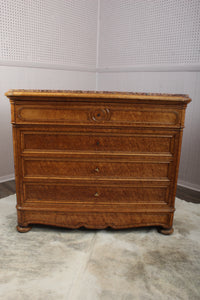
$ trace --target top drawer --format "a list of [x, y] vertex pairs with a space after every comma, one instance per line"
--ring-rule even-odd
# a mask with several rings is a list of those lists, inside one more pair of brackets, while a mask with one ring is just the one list
[[72, 104], [64, 105], [57, 103], [53, 103], [50, 105], [45, 104], [43, 105], [39, 104], [35, 105], [27, 104], [16, 104], [14, 112], [15, 116], [14, 119], [17, 124], [55, 124], [78, 125], [92, 125], [114, 126], [155, 127], [180, 127], [181, 119], [181, 110], [174, 108], [168, 108], [160, 106], [153, 107], [146, 105], [147, 106], [133, 105], [108, 104], [102, 105], [94, 105], [96, 104], [89, 105], [80, 103], [77, 105]]

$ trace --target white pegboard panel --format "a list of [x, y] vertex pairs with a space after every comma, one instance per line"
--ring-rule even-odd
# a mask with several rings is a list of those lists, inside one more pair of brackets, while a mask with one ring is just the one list
[[101, 0], [100, 3], [100, 38], [99, 43], [100, 47], [99, 52], [99, 68], [114, 67], [127, 67], [140, 65], [183, 64], [187, 65], [200, 63], [200, 0], [105, 0]]
[[25, 63], [70, 66], [91, 67], [96, 67], [96, 43], [97, 21], [97, 1], [91, 0], [0, 0], [0, 61], [18, 62]]

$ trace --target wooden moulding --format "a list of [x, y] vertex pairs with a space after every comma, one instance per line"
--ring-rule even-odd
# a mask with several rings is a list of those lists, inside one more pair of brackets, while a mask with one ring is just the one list
[[92, 99], [96, 98], [100, 99], [104, 98], [117, 99], [115, 98], [122, 99], [132, 99], [155, 100], [159, 100], [178, 101], [182, 101], [187, 103], [191, 101], [191, 100], [188, 95], [184, 94], [173, 94], [151, 93], [145, 93], [123, 92], [118, 92], [112, 91], [114, 92], [106, 91], [86, 91], [76, 90], [78, 91], [72, 90], [38, 90], [12, 89], [5, 93], [6, 96], [10, 98], [11, 97], [27, 97], [25, 96], [32, 97], [38, 97], [36, 98], [43, 97], [43, 98], [47, 97], [60, 98], [58, 97], [67, 98], [92, 98]]
[[161, 228], [166, 229], [170, 227], [169, 223], [173, 213], [163, 213], [158, 212], [156, 213], [152, 212], [144, 213], [110, 213], [106, 212], [104, 213], [84, 211], [86, 212], [74, 212], [48, 211], [39, 211], [32, 209], [26, 210], [20, 211], [21, 216], [23, 220], [19, 225], [17, 229], [21, 232], [25, 232], [31, 229], [31, 224], [36, 224], [49, 225], [75, 229], [76, 228], [84, 227], [90, 229], [105, 229], [109, 227], [116, 229], [124, 229], [136, 227], [157, 226], [161, 233]]

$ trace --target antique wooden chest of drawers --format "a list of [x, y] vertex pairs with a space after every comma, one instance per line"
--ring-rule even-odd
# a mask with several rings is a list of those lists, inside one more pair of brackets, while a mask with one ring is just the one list
[[82, 227], [99, 229], [109, 227], [117, 229], [144, 226], [158, 226], [160, 232], [167, 234], [173, 233], [173, 220], [176, 188], [186, 105], [191, 101], [187, 95], [125, 93], [113, 92], [101, 92], [26, 90], [11, 90], [6, 93], [11, 103], [11, 116], [13, 131], [18, 221], [17, 231], [24, 232], [30, 230], [32, 224], [42, 224], [74, 228]]

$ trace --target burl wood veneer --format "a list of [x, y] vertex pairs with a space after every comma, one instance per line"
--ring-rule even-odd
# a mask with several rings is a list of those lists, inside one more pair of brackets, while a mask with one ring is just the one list
[[56, 91], [28, 90], [10, 90], [5, 95], [10, 99], [13, 134], [17, 199], [18, 223], [17, 229], [21, 232], [26, 232], [30, 229], [32, 224], [42, 224], [74, 228], [83, 227], [101, 229], [109, 226], [117, 229], [144, 226], [158, 226], [161, 233], [168, 234], [173, 232], [173, 220], [176, 188], [186, 105], [192, 100], [186, 95], [124, 93], [110, 92]]

